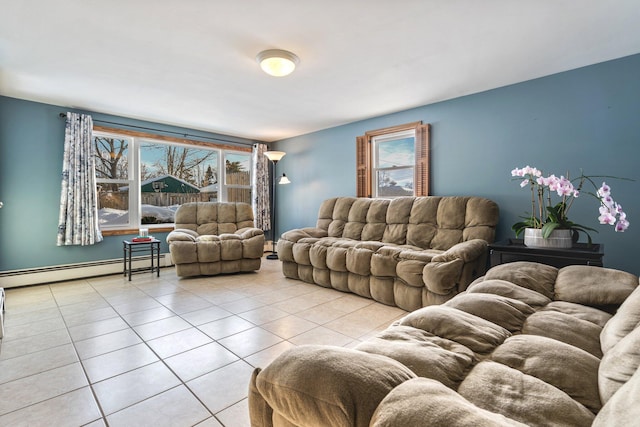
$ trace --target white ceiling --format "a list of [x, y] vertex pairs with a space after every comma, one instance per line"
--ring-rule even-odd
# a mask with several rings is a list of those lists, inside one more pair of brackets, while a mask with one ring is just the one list
[[[0, 94], [8, 96], [267, 141], [271, 141], [499, 87], [640, 52], [640, 2], [636, 0], [182, 0], [62, 0], [0, 0]], [[302, 60], [292, 76], [278, 78], [264, 74], [254, 60], [259, 50], [278, 48], [294, 51]]]

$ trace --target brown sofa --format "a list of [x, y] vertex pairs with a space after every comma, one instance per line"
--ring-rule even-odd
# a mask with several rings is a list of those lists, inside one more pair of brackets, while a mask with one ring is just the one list
[[589, 266], [571, 266], [559, 269], [541, 264], [518, 262], [494, 267], [462, 293], [442, 305], [425, 307], [407, 315], [373, 338], [352, 349], [327, 346], [299, 346], [284, 352], [263, 370], [255, 369], [248, 394], [252, 427], [273, 426], [404, 426], [627, 426], [638, 425], [640, 413], [640, 289], [637, 276], [621, 271]]
[[175, 216], [175, 230], [168, 234], [167, 239], [171, 256], [176, 268], [177, 275], [182, 277], [204, 275], [216, 275], [226, 273], [248, 272], [260, 269], [262, 256], [264, 252], [264, 231], [254, 227], [254, 219], [251, 205], [243, 203], [195, 202], [182, 204], [178, 209]]
[[297, 229], [283, 233], [277, 244], [277, 251], [286, 277], [350, 292], [411, 311], [426, 305], [443, 303], [459, 292], [463, 291], [471, 281], [483, 274], [486, 268], [487, 245], [493, 241], [498, 220], [498, 207], [493, 201], [478, 197], [430, 197], [404, 197], [393, 199], [379, 199], [344, 197], [328, 199], [321, 204], [316, 227]]

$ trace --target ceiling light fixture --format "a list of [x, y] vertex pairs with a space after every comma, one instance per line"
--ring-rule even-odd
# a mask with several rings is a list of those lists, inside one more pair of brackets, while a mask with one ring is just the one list
[[256, 60], [260, 65], [263, 71], [272, 76], [280, 77], [285, 76], [293, 72], [296, 66], [299, 62], [299, 58], [294, 54], [288, 51], [277, 49], [271, 49], [260, 52], [256, 57]]

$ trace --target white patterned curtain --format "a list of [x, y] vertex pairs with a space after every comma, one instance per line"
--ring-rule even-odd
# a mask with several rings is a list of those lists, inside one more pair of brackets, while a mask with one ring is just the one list
[[254, 174], [252, 180], [252, 192], [253, 196], [252, 205], [254, 213], [255, 223], [256, 227], [266, 231], [271, 230], [270, 194], [270, 185], [268, 164], [269, 160], [264, 154], [268, 149], [267, 144], [254, 144], [252, 152], [252, 158]]
[[95, 166], [92, 148], [92, 130], [93, 126], [91, 116], [67, 112], [66, 117], [66, 123], [63, 166], [62, 171], [62, 184], [57, 242], [57, 246], [74, 245], [90, 245], [100, 242], [103, 238], [99, 228], [97, 195], [95, 177]]

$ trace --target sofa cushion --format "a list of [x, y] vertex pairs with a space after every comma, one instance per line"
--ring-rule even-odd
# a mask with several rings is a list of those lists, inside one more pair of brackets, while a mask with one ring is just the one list
[[528, 262], [518, 261], [499, 265], [490, 269], [484, 277], [485, 280], [497, 279], [507, 281], [527, 289], [530, 289], [543, 295], [550, 299], [554, 299], [554, 286], [556, 278], [558, 274], [558, 269], [554, 267], [546, 265]]
[[474, 315], [480, 317], [504, 328], [511, 332], [520, 331], [524, 322], [529, 315], [533, 314], [534, 309], [523, 302], [497, 295], [474, 293], [461, 293], [446, 303], [446, 306], [452, 307]]
[[599, 338], [602, 328], [592, 322], [575, 317], [568, 314], [552, 311], [538, 311], [527, 318], [522, 329], [522, 333], [543, 336], [557, 340], [574, 346], [584, 350], [598, 358], [602, 358], [602, 352], [600, 347]]
[[[283, 415], [294, 425], [367, 426], [378, 404], [392, 389], [403, 382], [415, 377], [413, 372], [398, 362], [386, 357], [339, 347], [311, 345], [295, 347], [283, 353], [273, 362], [258, 374], [255, 380], [257, 389], [272, 409]], [[288, 374], [284, 376], [278, 374], [285, 368]]]
[[495, 228], [499, 214], [497, 205], [488, 199], [476, 197], [468, 198], [466, 209], [465, 228], [463, 232], [464, 240], [481, 239], [491, 243], [495, 239]]
[[195, 230], [198, 224], [197, 217], [197, 203], [185, 203], [176, 211], [175, 218], [175, 229], [186, 229]]
[[425, 197], [416, 199], [413, 205], [409, 222], [407, 229], [407, 243], [422, 248], [431, 248], [431, 243], [438, 230], [437, 221], [437, 210], [440, 197]]
[[351, 207], [355, 202], [357, 198], [345, 197], [341, 197], [336, 200], [332, 216], [332, 220], [329, 225], [328, 230], [328, 235], [331, 237], [343, 237], [344, 228], [348, 220]]
[[414, 287], [420, 288], [424, 287], [423, 275], [424, 267], [429, 263], [430, 263], [434, 255], [432, 251], [422, 251], [411, 249], [403, 249], [398, 255], [398, 263], [396, 269], [396, 276], [401, 279], [407, 284]]
[[603, 356], [600, 366], [599, 377], [600, 395], [603, 402], [607, 402], [634, 374], [640, 367], [640, 325], [623, 338]]
[[606, 353], [618, 343], [618, 342], [632, 331], [637, 328], [640, 323], [640, 285], [631, 294], [618, 309], [615, 316], [608, 321], [603, 330], [600, 339], [603, 352]]
[[486, 275], [484, 280], [479, 280], [471, 284], [467, 289], [467, 293], [485, 293], [499, 295], [509, 298], [516, 299], [528, 305], [535, 307], [543, 306], [551, 302], [551, 299], [533, 290], [527, 289], [505, 280], [495, 279], [486, 279]]
[[637, 425], [640, 418], [640, 406], [638, 403], [638, 396], [640, 396], [640, 370], [636, 370], [632, 377], [609, 399], [598, 414], [593, 423], [593, 427], [630, 426]]
[[477, 353], [489, 353], [511, 335], [506, 329], [491, 322], [452, 307], [431, 305], [412, 312], [400, 320], [398, 324], [414, 327], [456, 342], [465, 346]]
[[[196, 203], [196, 223], [199, 225], [210, 223], [225, 222], [230, 222], [235, 221], [235, 208], [231, 209], [229, 205], [225, 205], [223, 209], [221, 204], [207, 204], [207, 205]], [[230, 217], [229, 212], [233, 212], [233, 218]]]
[[380, 199], [367, 199], [369, 206], [366, 217], [365, 224], [362, 229], [361, 240], [370, 241], [377, 241], [382, 242], [384, 233], [386, 228], [386, 218], [388, 206], [388, 201]]
[[392, 199], [387, 210], [386, 225], [382, 240], [385, 243], [400, 245], [404, 245], [407, 241], [407, 231], [414, 198], [410, 197], [399, 197], [401, 198]]
[[221, 258], [221, 244], [217, 236], [201, 236], [198, 240], [197, 250], [198, 262], [204, 263], [208, 263], [219, 262]]
[[585, 406], [595, 413], [600, 409], [601, 405], [598, 389], [598, 367], [600, 362], [598, 358], [574, 346], [552, 339], [540, 336], [522, 334], [510, 337], [492, 353], [491, 360], [518, 370], [523, 373], [537, 378], [554, 386]]
[[550, 425], [551, 419], [553, 426], [589, 426], [594, 418], [594, 414], [585, 407], [557, 388], [539, 379], [499, 363], [491, 361], [483, 361], [476, 365], [467, 376], [458, 389], [459, 394], [479, 407], [489, 411], [498, 413], [528, 425]]
[[316, 228], [324, 230], [328, 230], [330, 224], [333, 219], [333, 212], [338, 198], [330, 198], [332, 199], [327, 199], [322, 202], [319, 208], [318, 219], [316, 224]]
[[360, 275], [369, 276], [371, 271], [371, 260], [374, 252], [371, 248], [363, 247], [360, 245], [355, 246], [347, 249], [346, 264], [347, 271]]
[[636, 276], [626, 272], [604, 268], [596, 269], [581, 265], [576, 265], [563, 268], [559, 270], [555, 286], [555, 299], [565, 301], [592, 306], [620, 305], [638, 285], [638, 280]]
[[575, 318], [590, 322], [602, 328], [611, 319], [612, 315], [604, 311], [591, 307], [579, 304], [562, 301], [553, 301], [543, 307], [541, 311], [550, 311], [567, 314]]
[[484, 410], [474, 405], [454, 391], [436, 381], [423, 378], [418, 378], [407, 381], [395, 388], [381, 403], [374, 414], [371, 423], [371, 427], [428, 426], [486, 427], [526, 426], [525, 425], [496, 413]]
[[373, 338], [358, 345], [355, 349], [369, 353], [383, 355], [398, 361], [409, 368], [418, 376], [436, 380], [453, 389], [462, 381], [466, 372], [476, 360], [474, 353], [467, 347], [453, 341], [442, 338], [422, 330], [407, 326], [395, 325], [380, 333]]

